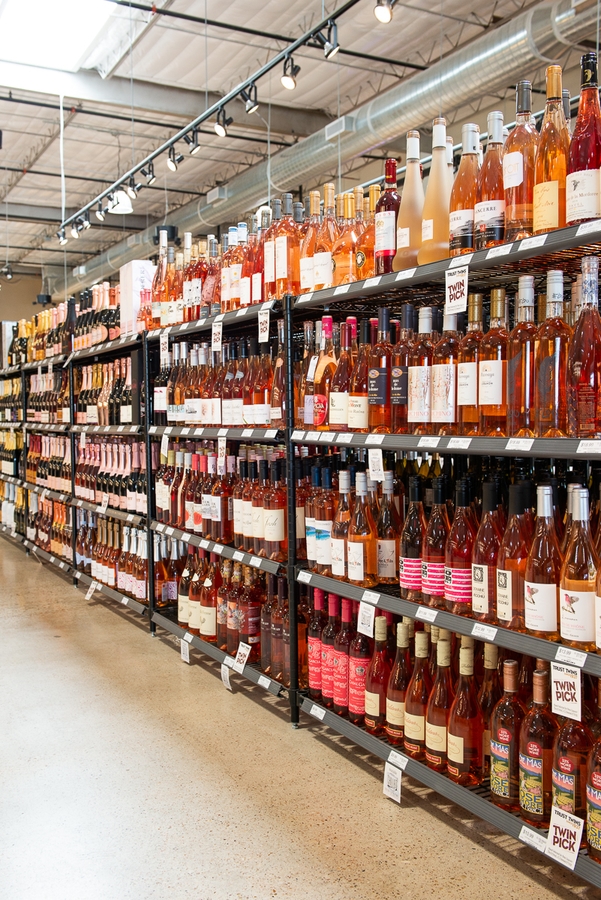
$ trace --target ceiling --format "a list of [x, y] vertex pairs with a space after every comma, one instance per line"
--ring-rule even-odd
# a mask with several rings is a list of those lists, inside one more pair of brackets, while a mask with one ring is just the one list
[[[132, 216], [107, 216], [102, 224], [92, 217], [92, 226], [62, 248], [55, 237], [62, 218], [59, 92], [64, 94], [64, 178], [66, 214], [80, 208], [155, 148], [287, 46], [286, 38], [295, 40], [343, 3], [318, 0], [229, 0], [164, 0], [155, 4], [170, 15], [158, 15], [109, 0], [78, 0], [83, 5], [105, 3], [111, 14], [93, 40], [76, 64], [58, 59], [47, 70], [20, 63], [18, 42], [31, 36], [37, 0], [18, 0], [25, 28], [24, 36], [4, 32], [0, 58], [0, 119], [3, 140], [0, 155], [0, 211], [0, 266], [9, 261], [15, 272], [51, 274], [53, 267], [74, 267], [236, 174], [403, 80], [520, 11], [527, 4], [517, 0], [481, 0], [476, 12], [466, 0], [444, 0], [431, 6], [423, 0], [397, 1], [391, 24], [379, 25], [373, 14], [374, 0], [360, 0], [338, 18], [338, 40], [343, 51], [328, 62], [319, 48], [301, 47], [293, 56], [301, 69], [294, 92], [282, 88], [279, 67], [258, 81], [259, 112], [248, 117], [240, 100], [230, 103], [226, 112], [235, 119], [226, 138], [218, 138], [207, 122], [199, 138], [202, 150], [192, 158], [182, 145], [184, 160], [175, 173], [168, 170], [163, 156], [156, 161], [156, 184], [140, 191]], [[374, 163], [373, 159], [354, 160], [354, 169]], [[0, 0], [0, 31], [4, 6], [17, 0]], [[57, 6], [74, 0], [54, 0]], [[205, 23], [205, 18], [226, 26]]]

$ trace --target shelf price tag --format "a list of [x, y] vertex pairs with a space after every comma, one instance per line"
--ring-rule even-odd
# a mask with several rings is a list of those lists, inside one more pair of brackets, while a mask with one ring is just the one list
[[577, 453], [596, 454], [601, 454], [601, 441], [597, 440], [580, 440], [577, 449]]
[[366, 288], [377, 287], [380, 283], [382, 275], [378, 276], [371, 277], [365, 280], [363, 287]]
[[167, 457], [168, 453], [169, 438], [167, 434], [163, 434], [161, 441], [160, 453], [162, 457], [163, 456]]
[[322, 432], [320, 435], [320, 442], [334, 442], [336, 436], [336, 432]]
[[334, 296], [336, 296], [347, 293], [349, 291], [350, 285], [351, 284], [345, 284], [337, 286], [334, 290]]
[[383, 434], [368, 434], [365, 438], [365, 444], [377, 444], [382, 445], [385, 435]]
[[396, 277], [395, 281], [407, 280], [412, 278], [415, 274], [416, 268], [413, 268], [404, 270], [398, 273]]
[[222, 330], [223, 326], [221, 321], [215, 321], [212, 325], [212, 352], [217, 352], [221, 353], [222, 345]]
[[560, 662], [564, 662], [574, 666], [583, 667], [587, 658], [587, 653], [563, 646], [558, 646], [555, 659]]
[[545, 854], [556, 861], [573, 870], [577, 861], [582, 833], [584, 824], [584, 820], [569, 813], [553, 805], [545, 850]]
[[534, 443], [534, 439], [520, 438], [511, 438], [507, 441], [505, 449], [508, 450], [529, 451]]
[[592, 221], [581, 224], [577, 229], [576, 236], [593, 233], [601, 230], [601, 219], [597, 219]]
[[98, 584], [95, 580], [90, 583], [90, 584], [86, 593], [85, 598], [86, 601], [91, 599], [91, 598], [98, 586]]
[[384, 769], [383, 794], [387, 797], [400, 804], [401, 800], [401, 791], [402, 773], [400, 769], [386, 761]]
[[269, 690], [271, 684], [271, 680], [266, 676], [264, 675], [260, 675], [258, 679], [258, 682], [259, 686], [263, 687], [264, 689]]
[[230, 680], [230, 672], [228, 667], [223, 663], [221, 665], [221, 678], [223, 683], [228, 690], [232, 692], [232, 688]]
[[379, 593], [373, 591], [365, 590], [362, 595], [362, 601], [370, 604], [377, 605], [379, 601], [380, 597]]
[[337, 441], [338, 444], [351, 444], [353, 437], [353, 432], [346, 432], [344, 433], [339, 433]]
[[241, 674], [243, 673], [247, 660], [252, 648], [249, 644], [240, 641], [234, 662], [232, 666], [233, 670]]
[[270, 310], [263, 308], [258, 311], [258, 339], [259, 343], [264, 343], [269, 341], [270, 319]]
[[169, 338], [168, 334], [162, 332], [160, 335], [160, 361], [161, 367], [166, 366], [168, 361], [169, 343]]
[[433, 623], [437, 619], [438, 610], [430, 607], [420, 606], [416, 612], [416, 618], [419, 619]]
[[513, 246], [513, 242], [508, 244], [505, 244], [489, 249], [485, 259], [489, 259], [507, 255], [511, 252]]
[[313, 704], [308, 713], [322, 722], [324, 718], [327, 711], [323, 708], [322, 708], [315, 704]]
[[519, 249], [518, 247], [519, 252], [543, 246], [545, 244], [548, 234], [542, 234], [536, 236], [524, 239], [520, 242]]
[[469, 448], [471, 443], [471, 438], [466, 438], [452, 437], [448, 439], [447, 449], [462, 449], [464, 450]]
[[472, 636], [476, 638], [483, 639], [490, 642], [495, 640], [497, 629], [491, 626], [486, 625], [483, 623], [478, 622], [473, 624], [472, 631]]
[[310, 584], [312, 577], [312, 573], [305, 570], [303, 570], [298, 573], [298, 581], [303, 583]]
[[379, 482], [384, 482], [383, 456], [382, 449], [377, 449], [369, 448], [368, 453], [369, 471], [371, 480]]
[[298, 440], [302, 440], [304, 437], [305, 432], [298, 430], [294, 430], [291, 436], [291, 439], [295, 441]]
[[539, 833], [539, 832], [524, 825], [521, 829], [519, 836], [519, 840], [526, 844], [543, 853], [545, 852], [546, 844], [547, 842], [546, 835]]
[[261, 568], [261, 558], [256, 556], [252, 556], [249, 563], [252, 567]]
[[440, 437], [432, 436], [424, 436], [419, 439], [418, 446], [420, 448], [429, 448], [433, 449], [438, 447], [440, 441]]
[[372, 638], [374, 637], [374, 625], [376, 609], [372, 604], [361, 601], [359, 607], [357, 630], [360, 633]]
[[388, 761], [402, 771], [404, 771], [407, 765], [408, 758], [394, 750], [391, 750], [388, 756]]
[[182, 661], [189, 664], [190, 662], [190, 644], [184, 639], [180, 639], [180, 652]]
[[581, 716], [581, 674], [579, 668], [556, 662], [551, 662], [551, 688], [552, 710], [555, 714], [579, 721]]
[[244, 558], [244, 553], [240, 551], [234, 551], [233, 555], [233, 559], [237, 561], [242, 561]]
[[445, 272], [445, 313], [452, 314], [467, 311], [468, 280], [469, 266], [464, 264], [453, 267], [449, 267]]
[[109, 496], [107, 493], [103, 493], [102, 497], [102, 501], [98, 508], [98, 512], [101, 514], [105, 514], [108, 508]]

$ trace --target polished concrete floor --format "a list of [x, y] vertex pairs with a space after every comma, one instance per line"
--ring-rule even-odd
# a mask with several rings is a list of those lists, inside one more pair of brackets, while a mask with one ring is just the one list
[[217, 669], [192, 652], [192, 665], [183, 664], [174, 641], [166, 634], [152, 639], [138, 616], [98, 597], [89, 601], [71, 583], [0, 537], [0, 747], [0, 899], [5, 900], [185, 900], [287, 900], [389, 900], [410, 896], [415, 900], [463, 900], [467, 898], [600, 898], [600, 892], [406, 778], [401, 807], [382, 796], [382, 763], [356, 751], [319, 724], [304, 720], [298, 731], [288, 724], [286, 705], [233, 675], [234, 693], [225, 690]]

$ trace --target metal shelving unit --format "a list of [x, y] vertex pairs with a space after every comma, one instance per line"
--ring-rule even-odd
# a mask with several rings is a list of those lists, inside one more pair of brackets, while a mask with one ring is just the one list
[[101, 504], [90, 503], [81, 499], [69, 498], [72, 506], [76, 508], [86, 510], [130, 524], [138, 526], [146, 521], [146, 516], [135, 514], [108, 506], [104, 510]]
[[51, 489], [36, 485], [26, 482], [22, 482], [22, 486], [28, 491], [33, 492], [42, 496], [42, 499], [50, 499], [64, 503], [71, 503], [71, 496], [70, 494], [58, 492]]
[[23, 545], [37, 557], [42, 560], [49, 563], [68, 574], [73, 570], [71, 564], [42, 549], [32, 542], [27, 539], [23, 539]]
[[128, 436], [126, 435], [139, 434], [143, 429], [143, 425], [134, 425], [127, 424], [118, 426], [100, 425], [74, 425], [70, 426], [70, 431], [75, 434], [81, 434], [81, 433], [94, 435], [99, 434]]
[[224, 328], [233, 325], [244, 325], [258, 319], [259, 311], [268, 309], [273, 313], [278, 313], [282, 310], [279, 301], [271, 300], [263, 303], [241, 308], [232, 312], [222, 313], [178, 325], [155, 329], [147, 333], [147, 341], [152, 342], [159, 340], [162, 336], [167, 335], [171, 338], [182, 338], [207, 331], [211, 331], [213, 324], [221, 322]]
[[240, 562], [245, 565], [265, 571], [277, 574], [284, 564], [263, 557], [237, 550], [228, 545], [224, 545], [188, 532], [151, 520], [150, 527], [153, 531], [202, 548], [209, 552]]
[[153, 437], [160, 437], [167, 435], [171, 437], [188, 437], [192, 439], [216, 439], [224, 437], [228, 440], [240, 441], [247, 440], [254, 442], [283, 442], [285, 438], [285, 432], [279, 429], [251, 428], [228, 428], [181, 426], [153, 426], [148, 427], [148, 432]]
[[95, 590], [129, 608], [141, 615], [148, 615], [148, 607], [136, 600], [120, 593], [113, 589], [93, 579], [86, 574], [79, 571], [74, 571], [73, 576], [74, 580], [77, 584], [90, 586], [94, 582]]

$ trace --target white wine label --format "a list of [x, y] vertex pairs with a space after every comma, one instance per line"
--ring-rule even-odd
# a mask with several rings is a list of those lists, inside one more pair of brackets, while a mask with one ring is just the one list
[[503, 401], [506, 362], [502, 360], [486, 360], [479, 363], [479, 401], [480, 405], [501, 405]]
[[478, 374], [476, 362], [459, 363], [457, 369], [457, 406], [477, 405]]
[[553, 633], [558, 631], [558, 608], [559, 590], [558, 585], [534, 583], [526, 581], [524, 585], [525, 613], [525, 625], [528, 630]]
[[301, 290], [305, 290], [309, 291], [313, 289], [314, 281], [314, 266], [313, 257], [305, 257], [300, 259], [300, 276]]
[[331, 538], [330, 542], [331, 562], [332, 575], [336, 577], [343, 577], [346, 575], [345, 566], [345, 540]]
[[396, 251], [396, 215], [394, 210], [386, 210], [375, 213], [375, 253], [390, 253]]
[[405, 703], [400, 701], [396, 701], [386, 698], [386, 719], [387, 723], [394, 726], [398, 729], [404, 727]]
[[455, 423], [456, 413], [456, 376], [457, 366], [453, 364], [437, 364], [432, 366], [432, 390], [431, 422]]
[[472, 564], [472, 608], [474, 612], [482, 614], [488, 614], [489, 610], [489, 582], [488, 571], [489, 567], [486, 565]]
[[413, 740], [425, 741], [425, 717], [412, 714], [405, 709], [404, 732], [406, 737]]
[[330, 426], [339, 426], [348, 424], [348, 418], [349, 396], [347, 392], [330, 392], [329, 399], [329, 422]]
[[366, 690], [365, 693], [365, 714], [374, 718], [378, 718], [380, 714], [380, 695]]
[[331, 533], [333, 522], [330, 520], [319, 520], [315, 519], [316, 543], [316, 560], [319, 565], [331, 566]]
[[434, 225], [433, 219], [429, 219], [427, 220], [422, 220], [422, 242], [428, 241], [433, 239]]
[[368, 429], [368, 397], [361, 395], [349, 395], [348, 400], [348, 427], [352, 429]]
[[533, 228], [534, 232], [545, 231], [550, 231], [559, 227], [559, 185], [558, 181], [547, 181], [535, 185], [533, 193]]
[[276, 238], [275, 241], [275, 274], [276, 280], [287, 279], [288, 273], [287, 237], [283, 235]]
[[360, 582], [364, 580], [364, 543], [347, 541], [347, 559], [348, 575], [349, 581], [353, 581]]
[[598, 168], [570, 173], [566, 178], [566, 223], [575, 223], [587, 219], [596, 219], [601, 215], [600, 196], [600, 172]]
[[397, 543], [393, 540], [377, 540], [377, 554], [378, 578], [396, 578], [397, 574], [396, 560], [397, 550]]
[[429, 422], [431, 413], [431, 400], [432, 366], [410, 366], [408, 369], [408, 422]]
[[410, 228], [406, 227], [397, 227], [397, 249], [405, 248], [410, 246]]
[[275, 280], [275, 244], [273, 240], [264, 242], [264, 284], [272, 284]]
[[333, 277], [332, 256], [330, 252], [321, 252], [315, 254], [313, 258], [314, 276], [314, 288], [322, 288], [331, 286]]
[[595, 591], [576, 591], [560, 586], [560, 634], [563, 639], [585, 643], [594, 643], [596, 631], [595, 624]]
[[503, 174], [504, 190], [520, 186], [523, 182], [524, 166], [523, 154], [519, 151], [515, 151], [504, 154], [503, 161]]
[[463, 764], [464, 760], [464, 740], [462, 737], [456, 736], [448, 732], [447, 735], [447, 754], [450, 761], [460, 764]]
[[425, 740], [427, 748], [437, 754], [441, 754], [446, 753], [447, 745], [447, 728], [444, 726], [436, 725], [426, 722], [425, 729]]
[[513, 613], [512, 596], [512, 573], [508, 570], [504, 570], [497, 568], [497, 618], [503, 621], [511, 621]]
[[285, 509], [278, 510], [264, 510], [264, 520], [263, 524], [264, 530], [264, 537], [265, 541], [274, 542], [280, 542], [284, 540], [285, 536]]

